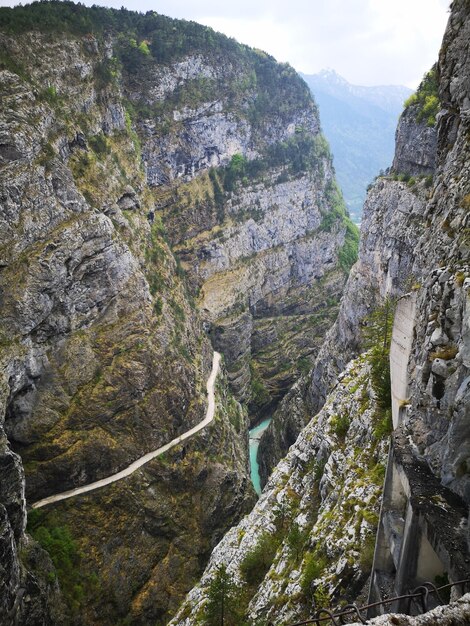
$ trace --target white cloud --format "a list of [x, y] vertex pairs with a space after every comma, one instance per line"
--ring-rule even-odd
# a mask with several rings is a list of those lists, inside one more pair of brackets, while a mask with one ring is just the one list
[[[174, 14], [185, 14], [199, 21], [250, 45], [264, 49], [281, 61], [288, 61], [297, 69], [306, 73], [314, 73], [325, 67], [332, 67], [351, 82], [358, 84], [405, 84], [415, 87], [423, 75], [436, 60], [447, 20], [448, 0], [321, 0], [292, 0], [288, 3], [278, 0], [241, 1], [224, 5], [213, 0], [203, 0], [199, 3], [173, 1], [171, 5]], [[160, 10], [165, 13], [164, 8], [160, 3]]]

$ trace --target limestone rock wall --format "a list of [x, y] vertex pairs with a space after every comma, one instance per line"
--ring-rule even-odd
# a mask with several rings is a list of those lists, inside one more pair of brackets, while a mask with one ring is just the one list
[[[317, 111], [306, 86], [290, 67], [197, 25], [183, 24], [157, 16], [48, 4], [33, 10], [70, 12], [62, 30], [51, 21], [18, 23], [1, 33], [0, 222], [1, 363], [5, 378], [3, 457], [12, 475], [7, 493], [1, 493], [9, 564], [0, 581], [7, 588], [6, 606], [25, 613], [24, 576], [35, 576], [44, 620], [113, 625], [120, 620], [143, 624], [168, 620], [225, 530], [249, 508], [255, 496], [248, 475], [247, 414], [228, 389], [228, 384], [256, 415], [278, 401], [297, 375], [299, 355], [311, 364], [337, 305], [351, 259], [351, 240], [356, 237], [336, 188], [328, 148], [320, 133]], [[110, 475], [202, 420], [212, 347], [206, 331], [224, 352], [226, 368], [217, 389], [218, 417], [207, 431], [123, 483], [29, 515], [29, 531], [50, 549], [65, 541], [74, 572], [49, 564], [41, 577], [23, 548], [29, 543], [47, 559], [24, 531], [25, 503]], [[161, 61], [151, 32], [155, 25], [185, 39], [186, 50], [176, 54], [177, 44]], [[46, 605], [61, 587], [64, 600], [62, 615], [53, 616]], [[339, 258], [346, 247], [349, 255], [345, 262]]]
[[[226, 218], [223, 223], [178, 243], [175, 250], [199, 295], [198, 301], [204, 317], [211, 326], [215, 344], [226, 354], [231, 377], [239, 397], [249, 401], [254, 394], [250, 382], [254, 360], [269, 393], [277, 400], [293, 381], [297, 362], [305, 357], [311, 360], [318, 350], [321, 338], [337, 309], [337, 302], [345, 279], [343, 271], [338, 267], [338, 252], [345, 243], [345, 229], [341, 225], [327, 233], [320, 227], [328, 202], [325, 196], [325, 186], [331, 179], [323, 180], [309, 173], [287, 182], [276, 182], [279, 172], [261, 182], [232, 192], [225, 207]], [[184, 211], [178, 211], [178, 220], [190, 219]], [[235, 338], [236, 345], [232, 346], [231, 329], [236, 329]]]
[[[221, 379], [218, 393], [219, 417], [209, 432], [124, 485], [30, 516], [30, 531], [52, 549], [61, 536], [73, 554], [73, 574], [56, 563], [57, 571], [45, 552], [25, 533], [26, 505], [46, 496], [108, 476], [199, 422], [204, 415], [212, 349], [163, 233], [160, 218], [150, 219], [154, 204], [142, 164], [140, 142], [123, 105], [123, 77], [118, 74], [104, 85], [96, 74], [113, 54], [113, 41], [29, 32], [20, 38], [2, 35], [2, 51], [24, 71], [1, 70], [0, 288], [1, 292], [2, 438], [2, 565], [0, 578], [2, 608], [21, 623], [114, 623], [129, 616], [136, 623], [147, 623], [171, 612], [224, 530], [249, 507], [254, 495], [248, 473], [246, 418]], [[135, 560], [127, 557], [141, 545], [138, 573]], [[185, 516], [191, 497], [194, 520]], [[186, 567], [172, 567], [180, 559]]]
[[[133, 74], [125, 72], [125, 89], [132, 106], [139, 134], [147, 184], [153, 189], [155, 215], [161, 217], [170, 241], [216, 347], [226, 354], [230, 382], [238, 398], [248, 403], [254, 420], [275, 406], [299, 374], [301, 365], [305, 371], [315, 358], [325, 332], [337, 314], [339, 299], [351, 261], [341, 264], [341, 252], [357, 235], [345, 212], [344, 204], [335, 182], [329, 150], [321, 134], [318, 113], [306, 85], [289, 66], [278, 66], [266, 54], [231, 45], [222, 53], [214, 48], [162, 66], [142, 62], [138, 82]], [[242, 338], [233, 345], [235, 335]]]
[[400, 118], [396, 133], [396, 142], [394, 159], [392, 165], [392, 171], [398, 174], [406, 174], [410, 176], [421, 176], [432, 175], [435, 169], [437, 142], [436, 126], [429, 126], [426, 120], [417, 121], [417, 104], [408, 107], [403, 113]]
[[470, 502], [470, 484], [468, 479], [469, 439], [469, 382], [468, 339], [470, 326], [469, 311], [470, 266], [458, 266], [453, 268], [435, 270], [429, 278], [418, 301], [418, 312], [415, 322], [416, 339], [408, 368], [410, 387], [410, 402], [405, 414], [406, 428], [412, 435], [417, 454], [422, 456], [443, 483], [461, 496], [466, 502]]
[[[368, 382], [368, 363], [364, 356], [349, 364], [323, 408], [306, 426], [283, 460], [277, 465], [253, 511], [227, 533], [215, 549], [199, 584], [191, 591], [171, 624], [188, 626], [203, 615], [209, 586], [223, 564], [235, 583], [240, 585], [246, 615], [253, 623], [257, 620], [290, 623], [311, 617], [318, 607], [356, 598], [364, 586], [370, 571], [382, 480], [384, 475], [387, 443], [377, 428], [376, 409]], [[261, 543], [271, 546], [271, 558], [254, 587], [246, 578], [246, 562]]]

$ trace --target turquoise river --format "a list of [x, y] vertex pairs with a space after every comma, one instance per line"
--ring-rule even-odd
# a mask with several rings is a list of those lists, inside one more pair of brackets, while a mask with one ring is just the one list
[[259, 471], [259, 467], [257, 459], [257, 453], [261, 436], [268, 426], [272, 418], [266, 418], [255, 427], [249, 431], [249, 445], [250, 457], [251, 477], [255, 490], [259, 495], [261, 492]]

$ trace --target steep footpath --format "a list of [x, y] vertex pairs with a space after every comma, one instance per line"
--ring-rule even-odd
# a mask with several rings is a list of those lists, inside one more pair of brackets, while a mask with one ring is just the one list
[[[375, 513], [381, 495], [385, 446], [392, 425], [374, 383], [374, 350], [347, 364], [361, 348], [364, 325], [373, 328], [371, 313], [381, 311], [387, 299], [409, 294], [415, 303], [406, 325], [410, 327], [410, 358], [400, 371], [407, 383], [406, 398], [401, 402], [392, 442], [398, 462], [415, 468], [405, 500], [425, 510], [420, 524], [425, 526], [434, 506], [441, 513], [422, 534], [425, 551], [420, 571], [408, 571], [411, 583], [430, 573], [455, 575], [444, 562], [461, 561], [468, 552], [468, 524], [461, 511], [469, 511], [469, 436], [470, 238], [469, 67], [470, 13], [468, 1], [454, 1], [436, 72], [428, 74], [402, 116], [397, 133], [397, 150], [392, 170], [373, 184], [366, 203], [359, 258], [349, 277], [336, 324], [326, 338], [312, 373], [297, 383], [283, 401], [260, 447], [266, 475], [306, 423], [286, 457], [275, 466], [256, 508], [236, 528], [232, 528], [215, 550], [200, 582], [188, 596], [173, 623], [189, 625], [213, 611], [216, 583], [226, 575], [234, 594], [246, 600], [237, 602], [250, 620], [267, 619], [285, 624], [314, 614], [315, 608], [358, 597], [371, 568], [378, 518]], [[387, 529], [397, 554], [387, 555], [391, 567], [403, 572], [409, 556], [393, 527]], [[424, 501], [419, 481], [426, 475], [427, 495]], [[402, 617], [376, 623], [415, 623]], [[434, 623], [432, 614], [416, 623]], [[420, 549], [410, 541], [410, 551]], [[458, 545], [463, 551], [452, 555]], [[395, 522], [404, 526], [403, 517]]]
[[[249, 403], [254, 416], [278, 401], [301, 368], [308, 368], [335, 313], [348, 268], [355, 259], [357, 238], [334, 181], [328, 149], [320, 133], [316, 109], [307, 88], [292, 69], [201, 26], [162, 17], [52, 2], [0, 10], [0, 83], [2, 106], [0, 138], [1, 441], [2, 482], [0, 488], [1, 541], [0, 604], [7, 623], [16, 618], [20, 624], [101, 624], [166, 622], [201, 571], [214, 545], [253, 503], [247, 456], [247, 414], [231, 394]], [[156, 459], [125, 480], [29, 514], [26, 534], [26, 503], [110, 476], [199, 423], [205, 414], [205, 389], [213, 349], [205, 331], [224, 355], [226, 370], [216, 388], [217, 414], [213, 424], [194, 439]]]
[[[93, 38], [42, 34], [34, 32], [3, 38], [5, 54], [24, 70], [2, 71], [2, 262], [2, 420], [7, 438], [22, 460], [26, 476], [26, 501], [31, 501], [111, 475], [152, 449], [158, 448], [203, 419], [205, 408], [205, 382], [210, 370], [212, 350], [162, 234], [161, 222], [146, 219], [153, 204], [145, 179], [137, 136], [123, 107], [119, 83], [102, 86], [95, 74], [106, 58], [106, 49]], [[67, 605], [65, 622], [82, 612], [81, 621], [112, 623], [132, 612], [136, 621], [164, 614], [199, 567], [213, 540], [251, 504], [252, 492], [249, 482], [243, 416], [222, 385], [218, 393], [219, 419], [209, 433], [125, 483], [29, 517], [31, 532], [51, 553]], [[25, 509], [20, 490], [21, 467], [16, 456], [5, 447], [4, 457], [17, 481], [1, 481], [15, 543], [9, 545], [1, 602], [10, 609], [24, 586], [28, 600], [20, 604], [19, 623], [35, 623], [37, 610], [29, 595], [39, 595], [40, 578], [17, 563], [16, 554], [38, 549], [23, 537]], [[47, 593], [57, 592], [56, 573], [45, 570]], [[186, 519], [187, 497], [194, 498], [194, 519]], [[229, 413], [242, 435], [230, 424]], [[174, 569], [180, 558], [186, 567]], [[60, 554], [68, 550], [67, 563]]]

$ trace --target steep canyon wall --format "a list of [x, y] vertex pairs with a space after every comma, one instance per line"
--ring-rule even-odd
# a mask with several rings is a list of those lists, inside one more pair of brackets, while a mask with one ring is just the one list
[[[83, 623], [100, 624], [165, 622], [199, 574], [214, 545], [254, 502], [247, 457], [247, 411], [237, 400], [243, 400], [254, 416], [276, 403], [297, 375], [299, 367], [308, 368], [336, 311], [349, 266], [354, 260], [357, 235], [348, 218], [334, 179], [328, 147], [321, 135], [317, 112], [307, 88], [291, 68], [201, 26], [168, 18], [51, 2], [0, 12], [0, 62], [2, 110], [0, 133], [1, 443], [3, 475], [1, 490], [1, 602], [4, 615], [23, 624]], [[225, 368], [216, 387], [217, 414], [214, 423], [191, 441], [159, 458], [125, 481], [29, 514], [29, 536], [25, 531], [27, 503], [110, 475], [201, 421], [205, 410], [205, 386], [214, 346], [225, 354]]]
[[[282, 401], [259, 447], [266, 486], [260, 500], [250, 515], [228, 533], [214, 551], [201, 581], [190, 593], [173, 623], [186, 624], [204, 613], [208, 595], [223, 565], [238, 587], [249, 596], [243, 611], [252, 619], [291, 622], [313, 616], [317, 607], [361, 598], [361, 586], [372, 569], [376, 530], [379, 524], [392, 539], [388, 561], [400, 576], [410, 564], [406, 585], [422, 582], [422, 576], [447, 573], [451, 580], [468, 568], [468, 462], [469, 392], [468, 349], [469, 323], [469, 133], [468, 52], [470, 13], [468, 2], [454, 1], [436, 70], [426, 79], [403, 113], [397, 132], [397, 149], [392, 168], [372, 184], [365, 206], [358, 262], [350, 273], [336, 323], [326, 337], [311, 373], [299, 380]], [[374, 386], [370, 351], [351, 361], [363, 348], [363, 328], [370, 325], [371, 314], [388, 299], [398, 299], [406, 294], [415, 302], [406, 325], [408, 364], [401, 373], [409, 388], [400, 406], [400, 421], [392, 437], [395, 471], [405, 475], [402, 503], [418, 511], [413, 523], [420, 541], [413, 547], [411, 535], [401, 543], [399, 528], [405, 527], [405, 510], [387, 510], [380, 521], [375, 508], [380, 500], [386, 463], [385, 454], [392, 425]], [[250, 586], [253, 563], [258, 565], [258, 584]], [[366, 450], [367, 462], [362, 466], [361, 451]]]

